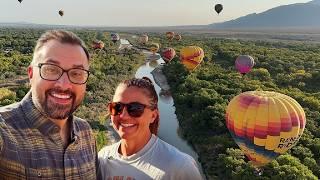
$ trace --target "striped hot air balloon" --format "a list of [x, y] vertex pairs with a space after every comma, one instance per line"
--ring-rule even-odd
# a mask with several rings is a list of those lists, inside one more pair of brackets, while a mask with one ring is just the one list
[[182, 38], [180, 34], [175, 34], [174, 37], [175, 40], [180, 41], [181, 39]]
[[275, 92], [267, 91], [250, 91], [242, 93], [231, 100], [226, 111], [226, 125], [235, 141], [243, 152], [251, 161], [254, 166], [259, 167], [268, 163], [281, 154], [285, 153], [285, 152], [296, 144], [303, 133], [306, 122], [306, 117], [303, 109], [299, 104], [299, 103], [289, 96]]
[[166, 63], [168, 63], [173, 59], [176, 54], [175, 50], [172, 48], [168, 48], [164, 49], [161, 53], [161, 55], [163, 59]]
[[195, 69], [202, 61], [204, 57], [204, 52], [202, 49], [202, 48], [195, 46], [188, 46], [183, 48], [182, 48], [180, 52], [180, 59], [181, 61], [189, 71]]
[[171, 31], [170, 32], [166, 32], [166, 35], [167, 39], [172, 40], [174, 37], [175, 33]]
[[250, 72], [253, 67], [255, 64], [254, 60], [251, 56], [247, 55], [242, 55], [238, 56], [235, 62], [235, 66], [238, 71], [243, 75], [244, 75], [249, 72]]

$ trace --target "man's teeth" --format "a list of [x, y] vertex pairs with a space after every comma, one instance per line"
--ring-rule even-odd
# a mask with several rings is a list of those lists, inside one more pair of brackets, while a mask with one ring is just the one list
[[130, 127], [135, 125], [133, 124], [129, 124], [121, 123], [121, 126], [126, 127]]
[[64, 95], [55, 93], [52, 93], [52, 97], [53, 96], [57, 98], [64, 99], [68, 99], [72, 96], [68, 95]]

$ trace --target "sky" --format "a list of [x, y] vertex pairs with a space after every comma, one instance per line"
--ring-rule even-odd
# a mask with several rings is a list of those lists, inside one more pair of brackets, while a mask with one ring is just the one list
[[[167, 26], [190, 25], [203, 25], [235, 19], [242, 16], [253, 13], [260, 13], [272, 8], [283, 5], [308, 2], [311, 0], [23, 0], [21, 4], [16, 0], [0, 0], [0, 22], [24, 22], [42, 24], [93, 26]], [[225, 7], [219, 15], [214, 10], [214, 6], [219, 3]], [[63, 10], [65, 14], [62, 18], [58, 13], [59, 10]]]

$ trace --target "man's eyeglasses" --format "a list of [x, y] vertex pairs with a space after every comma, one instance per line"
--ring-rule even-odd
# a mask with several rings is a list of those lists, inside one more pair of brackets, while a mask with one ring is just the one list
[[39, 67], [40, 77], [45, 80], [51, 81], [55, 81], [59, 79], [63, 74], [65, 71], [70, 81], [71, 82], [75, 84], [84, 84], [87, 82], [90, 72], [87, 70], [79, 68], [73, 68], [66, 70], [57, 65], [46, 63], [39, 63], [37, 67]]
[[144, 110], [145, 108], [154, 109], [153, 106], [149, 106], [136, 102], [129, 103], [127, 104], [119, 102], [112, 102], [108, 104], [108, 109], [111, 115], [116, 116], [116, 115], [120, 115], [123, 111], [123, 110], [126, 106], [126, 109], [128, 113], [131, 117], [137, 117], [135, 118], [141, 117], [144, 112]]

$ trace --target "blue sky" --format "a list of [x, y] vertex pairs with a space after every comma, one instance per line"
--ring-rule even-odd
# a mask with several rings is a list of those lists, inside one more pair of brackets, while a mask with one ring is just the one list
[[[151, 26], [194, 25], [202, 25], [234, 19], [252, 13], [259, 13], [277, 6], [296, 3], [303, 3], [311, 0], [23, 0], [21, 4], [16, 0], [0, 0], [0, 22], [28, 22], [44, 24], [84, 25], [115, 26]], [[220, 15], [217, 15], [214, 10], [214, 5], [218, 3], [223, 4], [224, 8]], [[57, 14], [60, 9], [64, 10], [65, 14], [62, 18]]]

